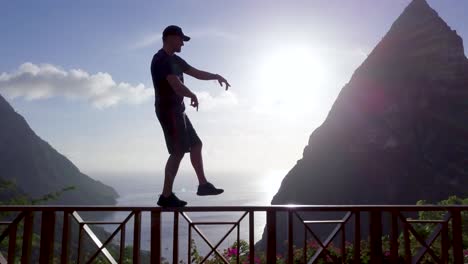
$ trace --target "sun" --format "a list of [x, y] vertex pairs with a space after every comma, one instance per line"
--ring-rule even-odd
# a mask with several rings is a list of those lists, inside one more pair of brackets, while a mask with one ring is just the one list
[[325, 65], [317, 52], [315, 52], [313, 48], [306, 45], [287, 45], [279, 47], [273, 48], [268, 52], [262, 55], [259, 61], [255, 88], [257, 92], [257, 109], [270, 112], [273, 111], [299, 111], [314, 99], [317, 99], [321, 88], [327, 79]]

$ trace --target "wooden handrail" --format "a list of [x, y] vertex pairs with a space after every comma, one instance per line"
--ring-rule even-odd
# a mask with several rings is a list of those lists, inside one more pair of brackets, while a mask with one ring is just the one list
[[[0, 263], [12, 263], [20, 256], [16, 256], [16, 231], [23, 231], [21, 259], [22, 263], [31, 263], [35, 261], [42, 263], [51, 263], [54, 253], [59, 252], [61, 264], [70, 262], [71, 228], [78, 226], [78, 253], [74, 254], [79, 263], [92, 263], [98, 256], [102, 256], [112, 263], [123, 263], [126, 232], [126, 226], [133, 218], [133, 242], [133, 263], [137, 264], [141, 262], [140, 248], [143, 213], [150, 213], [151, 218], [150, 225], [151, 234], [150, 247], [151, 263], [161, 263], [162, 228], [161, 221], [163, 213], [173, 214], [172, 263], [179, 263], [179, 219], [186, 220], [188, 227], [188, 248], [187, 257], [190, 263], [192, 231], [196, 232], [209, 247], [209, 254], [202, 257], [202, 263], [214, 255], [224, 262], [229, 263], [228, 258], [217, 250], [228, 234], [237, 233], [237, 256], [236, 263], [240, 262], [239, 242], [241, 221], [246, 221], [248, 226], [249, 255], [246, 259], [251, 263], [255, 263], [254, 232], [254, 214], [262, 213], [266, 215], [266, 264], [276, 263], [278, 242], [277, 230], [279, 221], [277, 213], [287, 213], [286, 229], [287, 233], [287, 263], [293, 263], [294, 259], [293, 242], [294, 222], [301, 224], [304, 231], [304, 263], [314, 263], [328, 256], [334, 262], [343, 263], [346, 252], [346, 243], [352, 242], [354, 255], [354, 263], [360, 263], [362, 218], [369, 213], [369, 229], [371, 263], [382, 263], [384, 253], [382, 249], [384, 235], [389, 235], [390, 239], [389, 263], [406, 263], [417, 262], [428, 256], [436, 263], [447, 263], [449, 260], [456, 264], [464, 262], [462, 239], [463, 226], [462, 213], [468, 212], [468, 206], [462, 205], [284, 205], [258, 206], [191, 206], [180, 208], [165, 208], [149, 206], [109, 206], [37, 205], [1, 205], [0, 212], [17, 213], [12, 219], [1, 219], [0, 232], [0, 242], [8, 237], [8, 252], [0, 252]], [[227, 212], [239, 212], [243, 213], [236, 221], [218, 221], [208, 220], [192, 221], [189, 215], [193, 212], [216, 212], [222, 215]], [[106, 221], [84, 220], [80, 214], [87, 211], [94, 212], [129, 212], [124, 221]], [[229, 231], [223, 235], [220, 241], [213, 244], [198, 226], [207, 225], [230, 225]], [[40, 237], [38, 260], [33, 260], [31, 255], [34, 219], [41, 220], [41, 233], [36, 235]], [[87, 225], [117, 225], [116, 229], [103, 243]], [[445, 212], [445, 218], [431, 220], [409, 219], [403, 213], [427, 212]], [[308, 219], [298, 213], [333, 212], [345, 215], [338, 219]], [[310, 226], [336, 225], [326, 239], [322, 240], [314, 233]], [[319, 247], [309, 259], [306, 253], [307, 234], [311, 234]], [[120, 231], [120, 242], [117, 257], [112, 255], [107, 248], [111, 241]], [[423, 238], [414, 225], [431, 224], [434, 228], [429, 237]], [[86, 234], [97, 247], [97, 251], [87, 252], [81, 243]], [[328, 247], [333, 240], [340, 241], [340, 256], [332, 256]], [[390, 233], [387, 234], [382, 225], [387, 214], [390, 216]], [[411, 252], [411, 240], [411, 235], [421, 247], [416, 253]], [[441, 246], [439, 250], [435, 250], [431, 247], [440, 237]], [[353, 230], [354, 237], [348, 241], [345, 230]], [[62, 230], [57, 230], [55, 226], [62, 218], [64, 225]], [[399, 256], [399, 243], [403, 244], [405, 255]], [[56, 237], [62, 237], [62, 242], [57, 244]], [[58, 251], [54, 250], [58, 244], [62, 244]], [[399, 242], [400, 232], [403, 240]], [[74, 220], [77, 225], [72, 226]]]
[[394, 210], [401, 211], [446, 211], [454, 209], [464, 211], [468, 211], [468, 205], [393, 205], [282, 205], [260, 206], [190, 206], [174, 208], [165, 208], [157, 206], [123, 206], [101, 205], [0, 205], [0, 212], [15, 211], [67, 211], [110, 211], [114, 212], [121, 211], [154, 211], [171, 212], [175, 211], [194, 212], [222, 212], [245, 211], [287, 211], [291, 210], [296, 211], [334, 211], [334, 212], [355, 210], [364, 211], [380, 211], [385, 212]]

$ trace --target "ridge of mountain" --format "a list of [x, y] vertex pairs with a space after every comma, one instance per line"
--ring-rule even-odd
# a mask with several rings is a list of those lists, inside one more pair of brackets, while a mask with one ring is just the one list
[[13, 181], [20, 191], [34, 198], [38, 198], [46, 194], [59, 191], [69, 186], [75, 187], [75, 189], [63, 192], [57, 201], [50, 201], [49, 203], [92, 205], [116, 204], [116, 199], [119, 195], [112, 187], [108, 186], [101, 182], [93, 179], [79, 170], [70, 160], [53, 148], [49, 143], [39, 137], [31, 128], [23, 117], [15, 111], [13, 107], [0, 95], [0, 179]]

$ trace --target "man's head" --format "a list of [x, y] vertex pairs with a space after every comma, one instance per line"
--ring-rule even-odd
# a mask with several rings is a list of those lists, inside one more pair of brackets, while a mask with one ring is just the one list
[[181, 47], [185, 44], [182, 42], [186, 41], [190, 41], [190, 37], [187, 36], [183, 33], [181, 28], [175, 25], [170, 25], [165, 28], [162, 35], [163, 43], [164, 46], [174, 51], [175, 52], [181, 52]]

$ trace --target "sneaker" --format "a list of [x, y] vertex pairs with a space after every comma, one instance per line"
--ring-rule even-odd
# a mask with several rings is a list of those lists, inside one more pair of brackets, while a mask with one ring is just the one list
[[198, 186], [197, 195], [201, 196], [210, 195], [217, 195], [223, 193], [224, 191], [223, 189], [219, 189], [213, 186], [213, 184], [209, 183], [203, 184]]
[[168, 197], [165, 197], [161, 194], [159, 197], [157, 204], [160, 206], [165, 207], [182, 207], [186, 205], [187, 203], [186, 201], [180, 200], [174, 193], [170, 193], [172, 194]]

